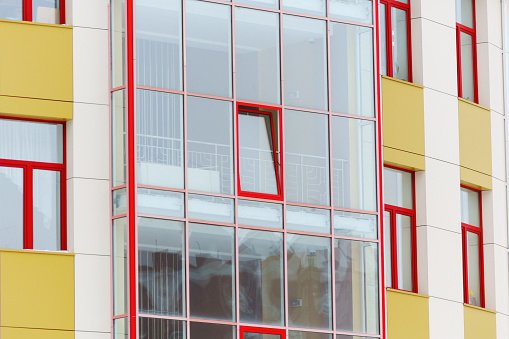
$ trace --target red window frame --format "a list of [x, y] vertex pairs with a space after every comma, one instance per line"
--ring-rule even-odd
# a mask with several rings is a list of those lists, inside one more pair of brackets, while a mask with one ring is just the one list
[[462, 238], [462, 251], [463, 267], [464, 299], [464, 304], [469, 304], [468, 268], [468, 258], [467, 235], [468, 232], [476, 234], [479, 236], [479, 268], [480, 290], [480, 307], [485, 307], [485, 295], [484, 272], [483, 238], [482, 206], [482, 196], [481, 191], [465, 185], [460, 186], [477, 193], [479, 198], [479, 227], [474, 226], [466, 223], [461, 222]]
[[[392, 41], [392, 14], [391, 8], [393, 7], [405, 11], [407, 15], [407, 49], [408, 71], [409, 82], [413, 82], [411, 43], [411, 23], [410, 8], [410, 4], [406, 4], [399, 1], [393, 0], [380, 0], [379, 3], [386, 6], [385, 20], [386, 24], [386, 33], [385, 31], [387, 47], [386, 48], [387, 54], [386, 58], [387, 66], [387, 76], [393, 77], [393, 64]], [[381, 31], [380, 34], [384, 34]]]
[[[282, 158], [283, 151], [282, 140], [283, 127], [282, 118], [282, 112], [281, 108], [248, 103], [237, 102], [236, 111], [236, 131], [237, 135], [236, 140], [237, 175], [237, 180], [238, 194], [239, 196], [272, 200], [283, 201], [283, 178], [284, 168]], [[278, 194], [269, 194], [246, 191], [242, 190], [240, 175], [240, 157], [239, 150], [240, 152], [239, 135], [239, 116], [240, 112], [245, 112], [268, 115], [270, 118], [272, 133], [272, 141], [274, 159], [274, 163], [277, 167], [279, 163], [279, 168], [276, 172], [276, 178], [277, 182]], [[254, 110], [256, 108], [269, 109], [277, 112], [279, 122], [278, 126], [280, 128], [276, 131], [274, 122], [273, 121], [273, 115], [269, 112]], [[254, 108], [253, 110], [248, 109], [243, 107]], [[277, 145], [279, 145], [279, 153], [277, 149]]]
[[280, 329], [266, 328], [258, 327], [240, 326], [240, 338], [238, 339], [244, 339], [244, 332], [253, 333], [268, 334], [279, 335], [281, 339], [286, 339], [286, 333], [285, 329]]
[[412, 264], [412, 292], [417, 293], [418, 289], [417, 262], [417, 252], [416, 229], [415, 197], [415, 173], [407, 170], [392, 166], [384, 165], [384, 167], [393, 169], [409, 173], [412, 175], [412, 209], [409, 209], [397, 206], [386, 204], [384, 206], [384, 210], [390, 213], [390, 237], [389, 241], [391, 242], [391, 274], [392, 288], [401, 290], [398, 285], [398, 269], [397, 256], [398, 250], [397, 246], [396, 225], [396, 215], [403, 215], [411, 217], [411, 236], [412, 256], [411, 260]]
[[[33, 21], [33, 13], [32, 8], [33, 0], [23, 0], [23, 21]], [[65, 24], [65, 0], [59, 0], [60, 24]]]
[[461, 33], [469, 34], [472, 38], [473, 60], [474, 101], [476, 103], [478, 103], [478, 76], [477, 67], [476, 28], [476, 21], [475, 0], [472, 0], [473, 12], [473, 28], [470, 28], [457, 22], [456, 25], [456, 38], [457, 60], [457, 69], [458, 91], [458, 97], [463, 98], [462, 80], [462, 76], [461, 72], [462, 70], [461, 53]]
[[60, 173], [60, 237], [60, 250], [67, 251], [66, 205], [66, 170], [65, 166], [66, 160], [66, 135], [64, 123], [57, 122], [49, 120], [30, 119], [20, 118], [3, 118], [1, 119], [19, 120], [50, 123], [55, 124], [60, 124], [64, 125], [62, 138], [63, 142], [63, 159], [62, 163], [51, 163], [6, 159], [0, 158], [0, 167], [6, 167], [23, 168], [23, 249], [33, 249], [33, 170], [46, 170], [58, 172]]

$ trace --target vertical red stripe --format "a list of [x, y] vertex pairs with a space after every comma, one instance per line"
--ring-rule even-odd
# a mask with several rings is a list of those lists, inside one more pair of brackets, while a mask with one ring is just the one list
[[61, 0], [59, 1], [60, 13], [60, 24], [62, 24], [62, 25], [66, 23], [65, 6], [65, 0]]
[[25, 215], [26, 219], [24, 224], [25, 232], [25, 249], [33, 249], [33, 170], [31, 166], [26, 166], [24, 170], [25, 170]]

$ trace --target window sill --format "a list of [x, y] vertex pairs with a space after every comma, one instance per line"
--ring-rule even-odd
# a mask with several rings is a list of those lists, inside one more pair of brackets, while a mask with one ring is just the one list
[[43, 251], [39, 250], [23, 249], [1, 249], [0, 247], [0, 253], [3, 252], [17, 253], [34, 254], [41, 254], [67, 256], [75, 256], [75, 254], [74, 253], [70, 253], [66, 251]]
[[486, 308], [472, 305], [465, 303], [464, 302], [464, 307], [466, 307], [478, 310], [483, 311], [490, 313], [496, 314], [498, 312], [491, 310], [490, 310]]
[[382, 74], [381, 78], [397, 82], [404, 84], [409, 85], [422, 89], [425, 87], [421, 85], [420, 85], [410, 82], [406, 81], [391, 77], [383, 75]]
[[0, 19], [0, 22], [18, 24], [25, 24], [41, 26], [50, 27], [59, 27], [63, 28], [72, 29], [73, 27], [68, 25], [62, 24], [51, 24], [43, 23], [28, 21], [18, 20]]
[[389, 292], [389, 291], [392, 292], [409, 295], [417, 297], [426, 298], [424, 299], [429, 299], [430, 297], [426, 295], [416, 293], [403, 290], [396, 289], [392, 288], [386, 288], [386, 291]]

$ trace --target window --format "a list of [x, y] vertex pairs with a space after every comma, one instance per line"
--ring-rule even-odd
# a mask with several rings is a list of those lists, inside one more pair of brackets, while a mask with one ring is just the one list
[[478, 103], [477, 76], [477, 63], [475, 17], [475, 0], [456, 0], [456, 16], [457, 62], [458, 68], [457, 72], [458, 76], [458, 96], [464, 99]]
[[35, 22], [53, 24], [65, 24], [65, 3], [61, 0], [0, 0], [0, 19], [31, 21]]
[[413, 173], [391, 168], [385, 166], [384, 173], [384, 196], [385, 200], [384, 223], [384, 238], [386, 262], [385, 264], [386, 274], [386, 286], [392, 288], [414, 292], [417, 292], [416, 249], [416, 230], [414, 196], [414, 177]]
[[0, 248], [50, 250], [66, 250], [65, 205], [65, 171], [63, 146], [65, 141], [63, 124], [9, 119], [0, 119]]
[[393, 77], [401, 80], [412, 81], [410, 31], [410, 7], [409, 0], [403, 0], [399, 1], [393, 0], [380, 0], [380, 28], [381, 50], [381, 74]]
[[462, 233], [463, 261], [464, 291], [464, 302], [475, 306], [484, 307], [484, 281], [483, 258], [482, 210], [481, 193], [466, 187], [461, 187], [461, 211]]

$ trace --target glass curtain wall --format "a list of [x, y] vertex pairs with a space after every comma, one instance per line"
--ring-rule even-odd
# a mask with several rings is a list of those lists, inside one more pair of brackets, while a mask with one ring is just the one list
[[[239, 326], [270, 327], [285, 330], [289, 338], [382, 338], [380, 265], [377, 136], [375, 10], [378, 1], [322, 0], [244, 0], [218, 1], [196, 0], [111, 0], [111, 98], [112, 160], [113, 318], [114, 338], [238, 338]], [[262, 114], [241, 115], [237, 109], [282, 112], [279, 120], [262, 124], [254, 119]], [[239, 173], [243, 174], [242, 185], [267, 194], [262, 198], [241, 194]], [[282, 195], [271, 199], [279, 191], [269, 190], [277, 180]], [[257, 164], [251, 171], [247, 158]], [[248, 156], [243, 147], [252, 149]]]

